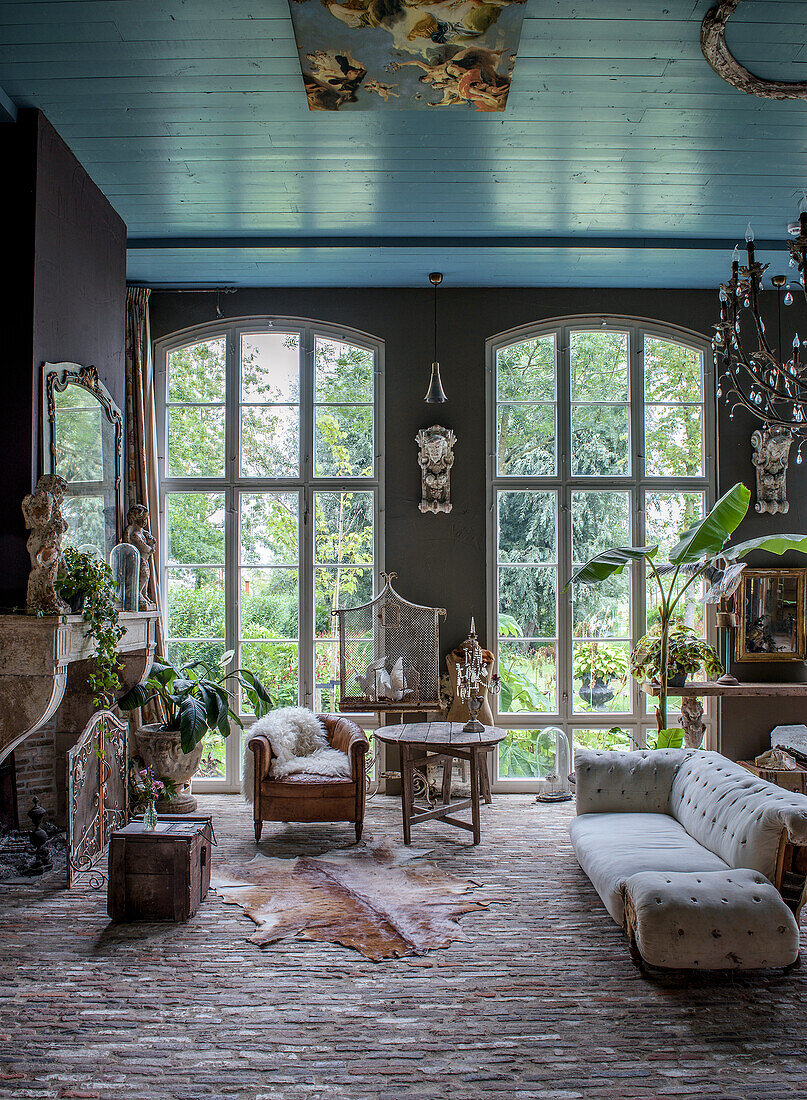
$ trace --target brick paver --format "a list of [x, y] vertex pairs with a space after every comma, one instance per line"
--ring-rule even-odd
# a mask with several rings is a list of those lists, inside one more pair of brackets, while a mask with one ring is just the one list
[[[373, 964], [336, 945], [289, 941], [262, 950], [245, 941], [253, 926], [240, 910], [211, 895], [189, 925], [109, 925], [104, 895], [42, 888], [0, 888], [0, 1097], [91, 1100], [225, 1100], [507, 1100], [515, 1095], [524, 1100], [670, 1100], [695, 1096], [728, 1100], [784, 1100], [807, 1095], [807, 975], [743, 975], [665, 979], [652, 983], [642, 978], [629, 961], [625, 941], [575, 862], [566, 833], [572, 806], [538, 806], [527, 796], [499, 796], [483, 812], [483, 843], [474, 850], [465, 835], [439, 822], [416, 827], [413, 840], [445, 868], [503, 892], [509, 902], [461, 919], [470, 941], [420, 957]], [[270, 855], [314, 854], [351, 843], [351, 826], [266, 825], [261, 850]], [[233, 795], [202, 798], [199, 809], [213, 813], [221, 855], [247, 858], [255, 851], [249, 808]], [[400, 837], [400, 805], [379, 797], [369, 803], [365, 836]]]

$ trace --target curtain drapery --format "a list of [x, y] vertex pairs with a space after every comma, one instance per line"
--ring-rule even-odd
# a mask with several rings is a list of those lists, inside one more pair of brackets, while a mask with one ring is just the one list
[[[158, 467], [154, 378], [151, 348], [148, 304], [150, 288], [128, 287], [126, 297], [126, 423], [127, 429], [125, 503], [126, 512], [134, 504], [144, 504], [148, 510], [151, 531], [157, 542], [151, 562], [149, 589], [158, 611], [162, 613], [160, 586], [160, 549]], [[164, 638], [161, 617], [157, 624], [157, 652], [164, 655]]]

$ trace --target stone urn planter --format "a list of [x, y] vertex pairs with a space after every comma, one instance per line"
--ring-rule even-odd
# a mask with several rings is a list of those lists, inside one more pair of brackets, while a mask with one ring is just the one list
[[141, 726], [135, 734], [139, 754], [157, 778], [169, 779], [176, 784], [177, 794], [173, 800], [162, 799], [157, 802], [157, 811], [163, 813], [189, 814], [197, 809], [197, 800], [191, 793], [191, 781], [199, 766], [205, 745], [200, 741], [188, 755], [182, 751], [180, 730], [165, 730], [158, 723]]

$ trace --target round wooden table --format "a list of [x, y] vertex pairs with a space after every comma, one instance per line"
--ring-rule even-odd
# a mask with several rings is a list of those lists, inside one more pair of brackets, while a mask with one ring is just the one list
[[[396, 744], [400, 747], [402, 787], [403, 836], [405, 845], [411, 844], [410, 826], [426, 820], [436, 819], [472, 832], [474, 845], [480, 843], [480, 797], [488, 803], [492, 802], [486, 757], [504, 737], [506, 733], [488, 725], [477, 732], [466, 732], [460, 722], [425, 722], [383, 726], [374, 732], [375, 738], [387, 744]], [[427, 767], [432, 764], [443, 764], [441, 802], [436, 808], [415, 805], [414, 776], [416, 769], [428, 777]], [[470, 798], [451, 803], [451, 776], [454, 759], [468, 761], [470, 765]], [[471, 823], [454, 817], [455, 812], [471, 808]]]

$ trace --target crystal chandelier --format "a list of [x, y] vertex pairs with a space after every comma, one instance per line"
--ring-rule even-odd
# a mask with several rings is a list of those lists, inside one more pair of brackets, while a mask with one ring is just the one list
[[[760, 311], [760, 294], [763, 289], [763, 276], [770, 265], [758, 262], [755, 257], [753, 229], [749, 223], [746, 233], [747, 264], [741, 267], [739, 245], [734, 250], [730, 280], [719, 288], [720, 320], [715, 326], [713, 343], [718, 371], [717, 395], [730, 406], [730, 419], [738, 406], [744, 408], [763, 423], [767, 432], [799, 441], [796, 462], [802, 463], [801, 449], [807, 439], [807, 340], [802, 342], [797, 333], [786, 353], [782, 347], [782, 306], [793, 306], [794, 297], [786, 275], [773, 275], [770, 282], [777, 293], [778, 340], [770, 341]], [[787, 227], [794, 239], [789, 242], [790, 264], [798, 272], [798, 290], [805, 294], [805, 274], [807, 270], [807, 195], [800, 204], [798, 220]]]

